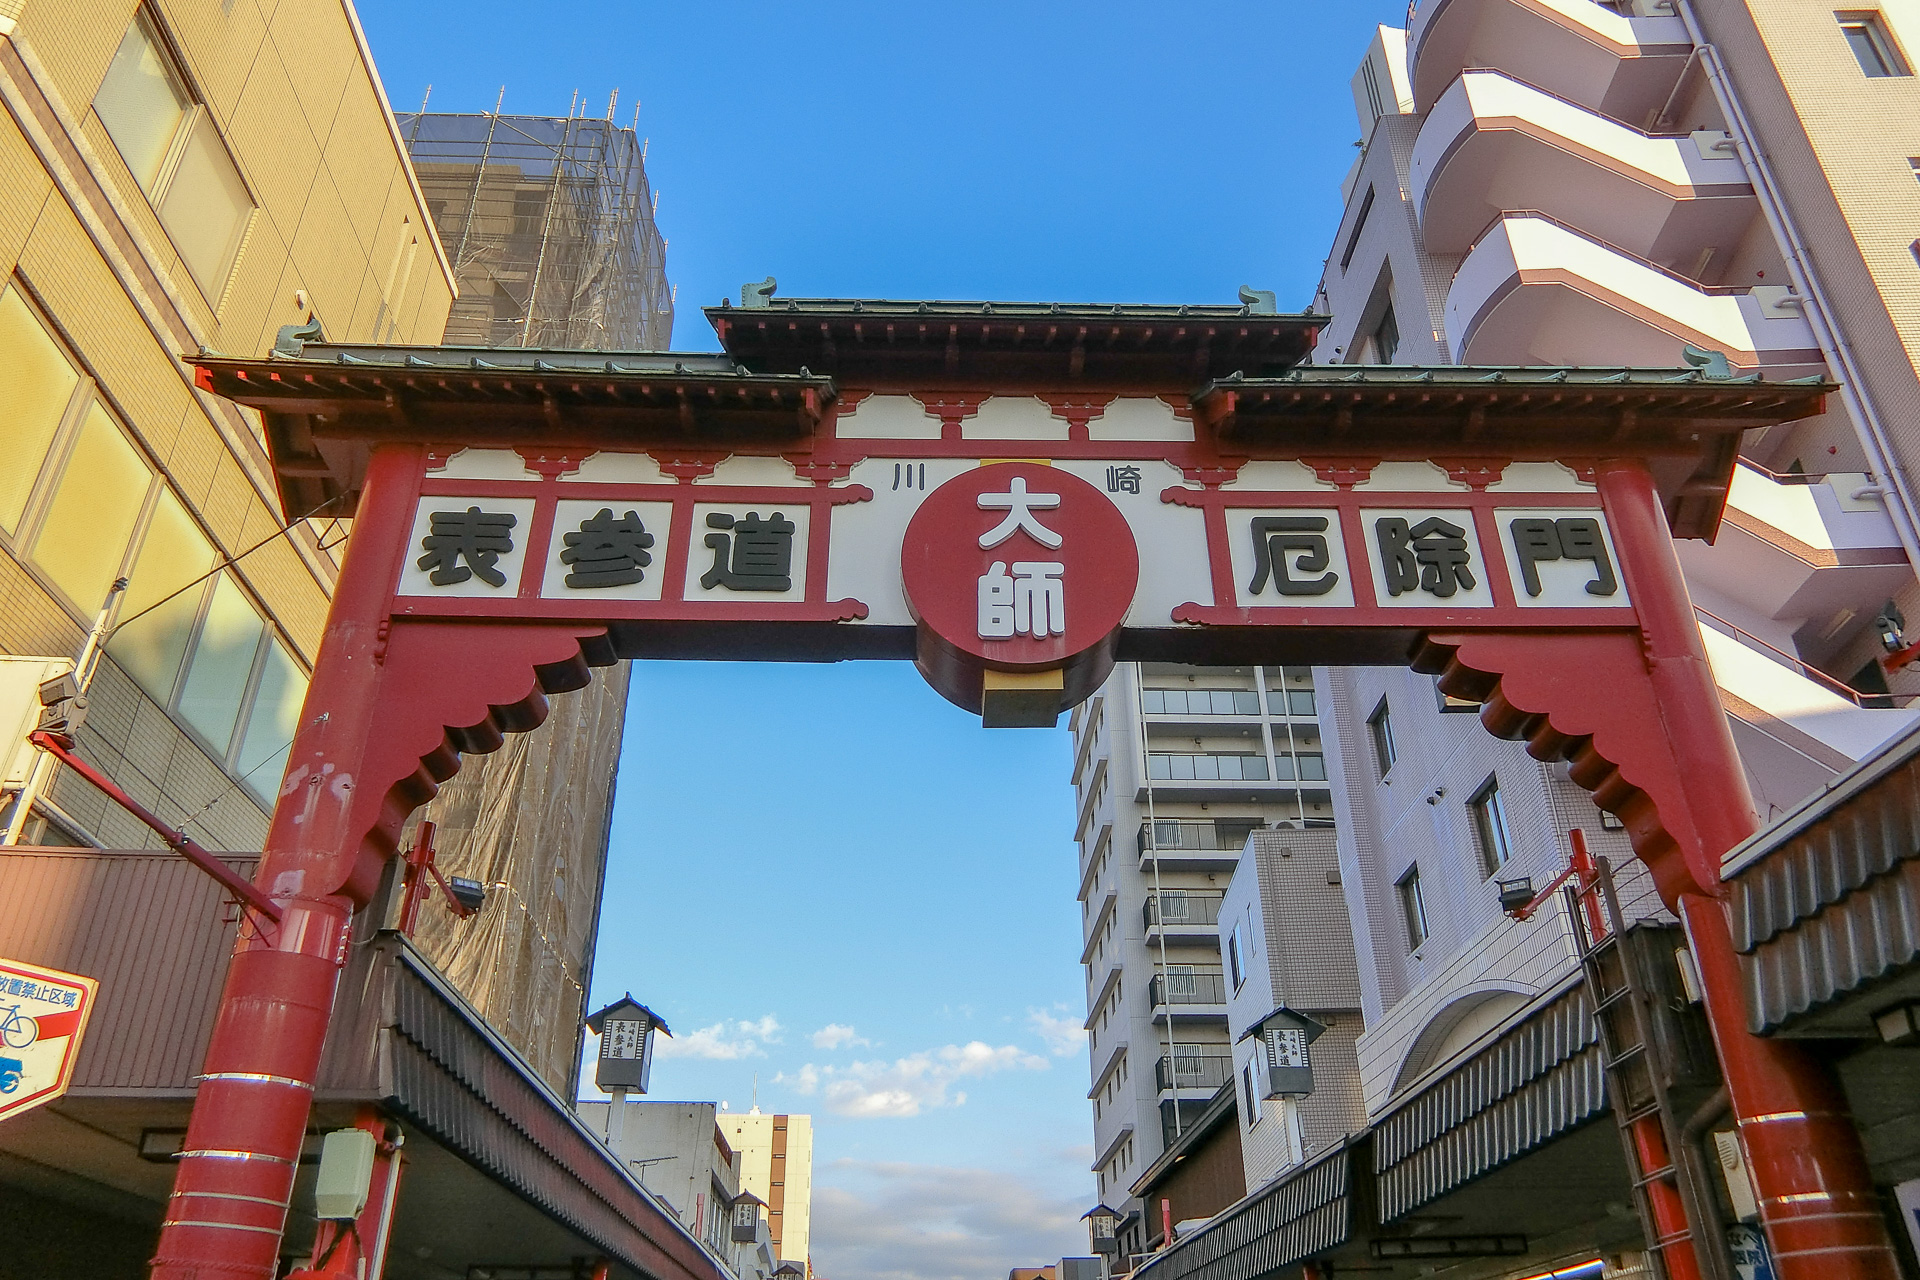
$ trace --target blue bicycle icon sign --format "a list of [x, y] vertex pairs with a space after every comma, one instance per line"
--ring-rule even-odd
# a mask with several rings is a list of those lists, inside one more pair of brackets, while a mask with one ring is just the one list
[[20, 1006], [16, 1004], [5, 1011], [5, 1017], [0, 1020], [0, 1040], [7, 1048], [24, 1049], [32, 1045], [38, 1037], [39, 1027], [35, 1019], [20, 1012]]
[[0, 1057], [0, 1094], [15, 1092], [23, 1076], [24, 1062], [16, 1058]]

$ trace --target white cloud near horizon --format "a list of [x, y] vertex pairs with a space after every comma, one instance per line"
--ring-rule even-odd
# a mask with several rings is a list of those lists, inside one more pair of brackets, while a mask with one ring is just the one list
[[843, 1024], [831, 1023], [812, 1033], [811, 1042], [815, 1048], [830, 1051], [845, 1047], [871, 1047], [871, 1041], [864, 1037], [857, 1036], [854, 1026]]
[[1085, 1208], [1078, 1197], [1067, 1197], [1003, 1170], [840, 1159], [820, 1168], [813, 1191], [811, 1251], [821, 1273], [835, 1280], [976, 1280], [1086, 1252], [1086, 1236], [1078, 1217]]
[[1063, 1003], [1057, 1003], [1050, 1009], [1029, 1008], [1027, 1012], [1028, 1023], [1047, 1045], [1048, 1052], [1054, 1057], [1067, 1057], [1084, 1049], [1088, 1045], [1082, 1021], [1071, 1017], [1071, 1007]]
[[1009, 1070], [1044, 1070], [1050, 1067], [1048, 1060], [1011, 1044], [997, 1047], [978, 1041], [917, 1052], [888, 1062], [879, 1060], [821, 1067], [809, 1062], [794, 1073], [781, 1073], [774, 1082], [788, 1084], [805, 1097], [818, 1095], [831, 1113], [852, 1118], [903, 1118], [918, 1115], [922, 1109], [964, 1105], [966, 1092], [951, 1088], [959, 1081]]
[[655, 1036], [654, 1051], [657, 1057], [717, 1060], [731, 1060], [766, 1056], [764, 1046], [782, 1043], [782, 1027], [775, 1015], [769, 1013], [757, 1020], [720, 1021], [710, 1026], [671, 1036]]

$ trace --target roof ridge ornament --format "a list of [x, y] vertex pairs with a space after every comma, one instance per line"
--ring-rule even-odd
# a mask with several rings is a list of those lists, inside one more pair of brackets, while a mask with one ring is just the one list
[[1277, 315], [1277, 294], [1273, 291], [1255, 289], [1247, 284], [1239, 286], [1238, 297], [1247, 309], [1248, 314], [1261, 315]]
[[777, 280], [770, 274], [765, 280], [756, 284], [750, 282], [742, 286], [740, 293], [740, 306], [749, 309], [762, 309], [770, 307], [772, 298], [777, 288]]
[[1683, 344], [1682, 354], [1686, 363], [1699, 371], [1702, 378], [1717, 380], [1731, 380], [1735, 377], [1726, 353], [1697, 347], [1691, 344]]
[[277, 332], [272, 351], [273, 356], [301, 357], [305, 343], [322, 343], [326, 341], [321, 323], [317, 317], [312, 317], [306, 323], [281, 326]]

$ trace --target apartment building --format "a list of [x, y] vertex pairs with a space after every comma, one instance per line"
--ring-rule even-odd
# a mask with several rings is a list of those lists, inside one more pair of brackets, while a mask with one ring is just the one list
[[1096, 1178], [1100, 1200], [1127, 1215], [1117, 1233], [1123, 1254], [1139, 1254], [1159, 1231], [1130, 1189], [1207, 1106], [1232, 1073], [1227, 1017], [1229, 990], [1218, 931], [1222, 901], [1249, 834], [1272, 825], [1325, 828], [1332, 823], [1332, 800], [1312, 673], [1305, 667], [1202, 668], [1146, 663], [1122, 665], [1072, 717], [1086, 979]]
[[762, 1113], [757, 1106], [744, 1113], [720, 1112], [718, 1119], [720, 1130], [740, 1158], [739, 1187], [764, 1201], [775, 1259], [801, 1271], [800, 1280], [811, 1280], [810, 1240], [813, 1140], [811, 1116]]

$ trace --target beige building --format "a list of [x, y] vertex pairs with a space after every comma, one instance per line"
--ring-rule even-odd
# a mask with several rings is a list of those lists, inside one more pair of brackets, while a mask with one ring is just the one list
[[813, 1138], [810, 1116], [765, 1114], [756, 1107], [747, 1113], [719, 1113], [719, 1127], [740, 1160], [739, 1188], [766, 1201], [775, 1257], [803, 1268], [809, 1280], [812, 1274], [809, 1256]]
[[[179, 355], [205, 348], [258, 354], [272, 345], [279, 327], [317, 320], [330, 337], [437, 341], [455, 291], [351, 6], [276, 7], [249, 0], [177, 0], [148, 4], [0, 0], [0, 406], [0, 602], [0, 653], [72, 659], [119, 576], [130, 580], [93, 686], [79, 752], [165, 818], [213, 849], [258, 850], [321, 631], [344, 529], [320, 512], [285, 531], [257, 422], [250, 413], [197, 391]], [[58, 777], [27, 825], [26, 839], [126, 848], [157, 845], [156, 837], [76, 778]]]

